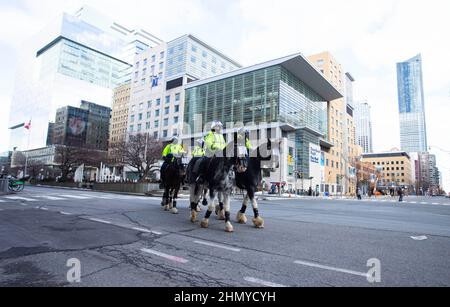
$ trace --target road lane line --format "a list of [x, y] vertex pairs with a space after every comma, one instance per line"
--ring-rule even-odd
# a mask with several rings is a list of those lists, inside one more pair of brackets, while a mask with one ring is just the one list
[[132, 227], [132, 229], [138, 231], [146, 233], [151, 233], [157, 235], [162, 235], [162, 233], [153, 231], [143, 228], [136, 227]]
[[434, 205], [440, 205], [440, 203], [431, 203]]
[[114, 198], [110, 196], [96, 195], [80, 194], [81, 197], [92, 198], [105, 199], [110, 200], [114, 199]]
[[101, 223], [108, 224], [112, 224], [111, 222], [99, 219], [93, 218], [88, 218], [88, 220]]
[[410, 238], [416, 241], [421, 241], [426, 240], [429, 238], [426, 236], [411, 236]]
[[159, 252], [155, 250], [148, 249], [143, 248], [141, 251], [146, 253], [158, 256], [169, 260], [181, 263], [186, 263], [189, 261], [185, 259], [180, 257], [174, 256]]
[[71, 215], [73, 214], [61, 211], [60, 214], [65, 215]]
[[236, 252], [240, 252], [241, 250], [237, 248], [234, 248], [223, 245], [210, 242], [202, 241], [194, 241], [194, 243], [208, 246], [215, 247], [232, 251]]
[[262, 285], [269, 287], [287, 287], [287, 286], [263, 280], [251, 277], [245, 277], [244, 280], [251, 283]]
[[24, 197], [12, 196], [9, 196], [5, 197], [5, 198], [13, 200], [20, 200], [32, 202], [36, 202], [37, 200], [29, 198]]
[[44, 207], [40, 207], [42, 208], [38, 208], [45, 211], [49, 211], [49, 209]]
[[7, 202], [5, 201], [0, 199], [0, 203]]
[[408, 202], [411, 204], [417, 204], [417, 202]]
[[426, 202], [422, 202], [420, 203], [424, 205], [428, 204], [430, 204]]
[[67, 198], [80, 199], [88, 199], [90, 198], [82, 196], [70, 195], [59, 195], [59, 196]]
[[297, 264], [312, 267], [338, 272], [343, 273], [359, 276], [365, 277], [369, 277], [367, 273], [360, 272], [334, 267], [322, 265], [319, 264], [302, 261], [294, 261], [295, 264]]

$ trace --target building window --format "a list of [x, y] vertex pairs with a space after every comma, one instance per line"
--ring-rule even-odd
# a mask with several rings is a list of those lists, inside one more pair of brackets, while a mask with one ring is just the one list
[[150, 124], [148, 121], [146, 124], [146, 130], [150, 129]]
[[174, 112], [177, 113], [179, 112], [179, 105], [176, 105], [175, 108]]
[[170, 103], [170, 96], [166, 96], [165, 99], [165, 103], [167, 103], [165, 104]]
[[141, 112], [138, 116], [138, 120], [141, 121], [143, 119], [143, 115]]
[[159, 120], [156, 120], [154, 123], [154, 127], [157, 128], [159, 127]]
[[165, 115], [168, 115], [170, 111], [170, 107], [165, 107]]
[[206, 58], [207, 58], [208, 55], [206, 51], [203, 51], [202, 54], [203, 57]]
[[131, 133], [134, 132], [134, 125], [130, 125], [130, 131]]
[[178, 102], [180, 101], [180, 93], [176, 93], [178, 94], [175, 94], [175, 101]]
[[195, 56], [191, 56], [191, 61], [192, 63], [196, 63], [196, 57]]
[[159, 117], [160, 115], [160, 110], [156, 110], [155, 113], [155, 117]]
[[161, 100], [159, 97], [156, 101], [156, 106], [160, 106], [161, 104]]
[[156, 60], [156, 56], [154, 55], [152, 55], [152, 63], [155, 63]]
[[158, 139], [158, 132], [154, 132], [153, 134], [153, 138], [156, 139]]
[[165, 54], [163, 50], [161, 53], [160, 51], [160, 59], [164, 59]]
[[174, 124], [178, 124], [179, 120], [179, 117], [174, 117], [174, 121], [173, 119]]
[[192, 45], [191, 49], [193, 52], [197, 52], [197, 47], [194, 45]]
[[133, 123], [135, 119], [135, 115], [131, 115], [130, 120], [131, 123]]
[[142, 125], [140, 124], [138, 124], [138, 132], [141, 132], [142, 129]]
[[204, 60], [202, 63], [202, 67], [206, 69], [207, 68], [207, 64]]
[[167, 138], [168, 134], [168, 132], [169, 131], [165, 130], [163, 132], [163, 138]]
[[172, 55], [174, 53], [174, 49], [172, 46], [168, 51], [169, 55]]
[[147, 108], [151, 108], [152, 104], [152, 101], [151, 100], [147, 102]]
[[160, 70], [162, 70], [164, 66], [164, 62], [160, 62], [159, 67]]
[[163, 124], [165, 128], [166, 127], [167, 127], [169, 123], [169, 121], [166, 117], [166, 120], [165, 118]]

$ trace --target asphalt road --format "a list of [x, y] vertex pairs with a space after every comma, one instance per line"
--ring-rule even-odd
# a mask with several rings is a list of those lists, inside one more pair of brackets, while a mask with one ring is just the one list
[[[199, 287], [228, 286], [412, 286], [450, 286], [450, 200], [443, 198], [428, 198], [408, 197], [403, 204], [391, 198], [357, 200], [317, 199], [284, 199], [274, 198], [259, 202], [261, 215], [265, 220], [265, 229], [255, 229], [251, 224], [252, 209], [248, 210], [249, 223], [245, 225], [236, 224], [235, 219], [241, 201], [232, 201], [232, 215], [235, 232], [231, 234], [224, 231], [224, 222], [211, 218], [209, 229], [201, 229], [199, 223], [191, 224], [187, 199], [179, 201], [180, 212], [177, 216], [163, 211], [157, 198], [50, 188], [27, 187], [22, 193], [0, 197], [0, 286], [176, 286]], [[81, 283], [69, 283], [67, 277], [68, 270], [67, 261], [76, 258], [81, 263]], [[378, 259], [380, 263], [380, 283], [370, 283], [367, 278], [369, 268], [367, 264], [369, 259]]]

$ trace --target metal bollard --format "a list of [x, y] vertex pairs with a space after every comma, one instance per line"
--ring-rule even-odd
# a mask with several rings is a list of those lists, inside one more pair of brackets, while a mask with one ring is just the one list
[[9, 190], [8, 192], [8, 186], [9, 180], [7, 179], [0, 179], [0, 195], [4, 194], [8, 194]]

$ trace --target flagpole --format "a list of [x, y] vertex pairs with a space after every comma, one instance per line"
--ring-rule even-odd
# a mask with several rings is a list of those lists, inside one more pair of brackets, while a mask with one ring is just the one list
[[[30, 127], [26, 130], [28, 130], [28, 134], [27, 149], [25, 157], [26, 158], [25, 161], [24, 178], [25, 177], [27, 176], [28, 158], [30, 142], [31, 127]], [[31, 120], [28, 122], [31, 123]]]

